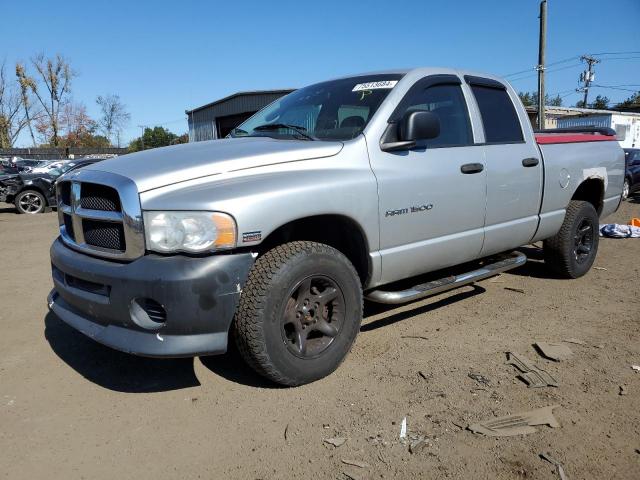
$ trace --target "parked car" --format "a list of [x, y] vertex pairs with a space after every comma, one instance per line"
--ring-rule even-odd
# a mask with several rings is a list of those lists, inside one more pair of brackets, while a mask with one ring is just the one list
[[25, 214], [32, 214], [43, 213], [47, 207], [56, 207], [55, 188], [55, 180], [64, 173], [78, 169], [94, 163], [99, 160], [78, 160], [64, 163], [55, 168], [50, 168], [44, 173], [23, 172], [0, 176], [0, 202], [14, 203], [18, 213]]
[[39, 160], [23, 159], [15, 157], [10, 160], [5, 160], [1, 162], [0, 167], [1, 168], [0, 175], [12, 174], [31, 171], [30, 170], [38, 165], [42, 162]]
[[[231, 331], [245, 361], [263, 376], [284, 385], [301, 385], [329, 375], [343, 361], [360, 329], [364, 299], [389, 304], [408, 302], [473, 282], [522, 265], [527, 257], [513, 249], [543, 240], [545, 262], [559, 277], [576, 278], [588, 273], [598, 252], [598, 221], [620, 207], [625, 157], [612, 130], [593, 128], [534, 133], [516, 91], [500, 77], [448, 69], [422, 68], [413, 70], [354, 76], [312, 85], [281, 98], [245, 121], [226, 139], [185, 144], [130, 154], [68, 174], [58, 182], [60, 235], [50, 249], [54, 287], [48, 298], [49, 307], [65, 322], [96, 341], [125, 352], [154, 357], [176, 357], [225, 353]], [[417, 276], [458, 266], [428, 281]]]
[[629, 149], [624, 149], [625, 155], [625, 160], [626, 168], [625, 179], [623, 187], [623, 198], [626, 198], [631, 195], [640, 190], [640, 149], [627, 148]]

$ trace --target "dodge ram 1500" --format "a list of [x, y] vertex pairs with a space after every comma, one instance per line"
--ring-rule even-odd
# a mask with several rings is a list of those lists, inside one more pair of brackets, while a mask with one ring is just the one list
[[[223, 354], [232, 335], [243, 357], [258, 373], [284, 385], [301, 385], [334, 372], [349, 351], [360, 328], [364, 299], [390, 304], [406, 302], [464, 285], [524, 264], [526, 257], [513, 249], [543, 240], [545, 261], [555, 274], [572, 279], [588, 272], [597, 254], [599, 219], [615, 211], [620, 204], [624, 175], [624, 153], [607, 129], [534, 131], [513, 87], [499, 77], [451, 69], [421, 68], [346, 77], [302, 88], [274, 102], [234, 129], [228, 138], [148, 150], [104, 161], [61, 177], [56, 184], [60, 234], [50, 249], [54, 285], [48, 305], [62, 320], [100, 343], [133, 354], [161, 357]], [[458, 268], [426, 281], [419, 276], [451, 267]]]

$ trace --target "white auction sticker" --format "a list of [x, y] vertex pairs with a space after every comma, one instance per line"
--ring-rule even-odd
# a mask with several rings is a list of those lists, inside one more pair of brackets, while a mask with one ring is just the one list
[[386, 81], [380, 81], [364, 83], [359, 84], [355, 85], [352, 91], [354, 92], [359, 91], [379, 89], [391, 89], [399, 82], [396, 80], [390, 80]]

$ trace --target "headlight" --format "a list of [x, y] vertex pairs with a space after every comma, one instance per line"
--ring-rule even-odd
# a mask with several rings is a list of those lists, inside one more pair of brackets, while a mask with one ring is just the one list
[[232, 248], [236, 246], [236, 227], [235, 222], [231, 216], [218, 212], [190, 211], [147, 211], [143, 213], [146, 244], [147, 249], [163, 253], [177, 252], [179, 251], [196, 253], [215, 250]]

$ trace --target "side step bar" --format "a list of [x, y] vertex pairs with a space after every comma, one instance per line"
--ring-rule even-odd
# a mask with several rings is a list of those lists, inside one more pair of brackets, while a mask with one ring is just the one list
[[498, 274], [520, 266], [526, 263], [527, 257], [523, 254], [519, 252], [513, 252], [502, 257], [498, 257], [495, 262], [485, 265], [475, 270], [461, 274], [447, 277], [417, 285], [405, 290], [397, 291], [372, 290], [365, 295], [365, 298], [374, 302], [386, 304], [401, 304], [437, 294], [463, 286]]

